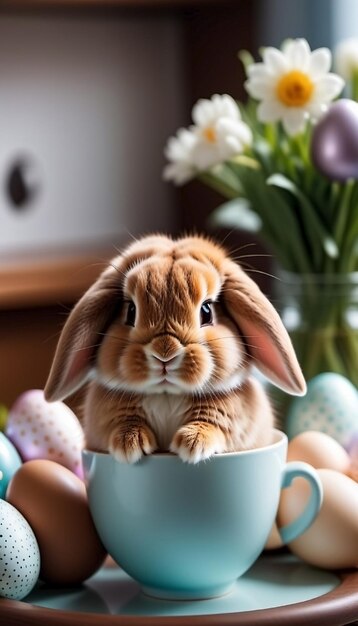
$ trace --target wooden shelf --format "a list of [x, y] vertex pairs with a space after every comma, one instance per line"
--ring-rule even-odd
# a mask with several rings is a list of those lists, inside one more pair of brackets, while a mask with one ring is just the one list
[[[74, 304], [94, 281], [106, 266], [109, 259], [116, 255], [114, 248], [109, 246], [78, 252], [64, 251], [63, 256], [48, 253], [42, 257], [23, 257], [12, 260], [8, 258], [0, 261], [0, 339], [1, 351], [0, 382], [0, 403], [10, 406], [19, 394], [27, 389], [44, 387], [61, 330], [66, 318]], [[73, 406], [77, 411], [79, 401], [74, 397]]]
[[12, 264], [8, 262], [4, 265], [0, 263], [0, 310], [19, 309], [56, 305], [63, 303], [74, 303], [93, 282], [106, 265], [107, 260], [115, 255], [112, 247], [79, 254], [67, 254], [63, 256], [47, 256], [35, 258], [23, 258]]
[[222, 7], [226, 5], [236, 5], [240, 4], [240, 0], [0, 0], [0, 9], [35, 9], [40, 8], [44, 9], [49, 8], [68, 8], [73, 9], [84, 8], [95, 8], [99, 9], [112, 8], [135, 9], [149, 9], [164, 8], [168, 9], [195, 8], [216, 5]]

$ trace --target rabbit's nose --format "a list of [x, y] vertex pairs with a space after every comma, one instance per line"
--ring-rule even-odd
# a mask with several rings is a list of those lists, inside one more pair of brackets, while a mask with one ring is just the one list
[[179, 363], [180, 359], [180, 355], [175, 355], [174, 357], [166, 358], [162, 356], [158, 357], [156, 354], [152, 353], [152, 357], [156, 360], [155, 361], [162, 365], [163, 369], [168, 369], [168, 367], [173, 367]]
[[183, 347], [178, 339], [170, 335], [162, 333], [164, 334], [156, 336], [148, 346], [148, 350], [150, 354], [158, 360], [162, 361], [167, 366], [171, 360], [175, 358], [183, 352]]

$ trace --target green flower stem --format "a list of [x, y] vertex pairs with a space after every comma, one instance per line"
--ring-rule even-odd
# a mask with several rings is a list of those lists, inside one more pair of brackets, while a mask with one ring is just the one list
[[276, 125], [272, 124], [265, 124], [264, 127], [264, 134], [265, 138], [270, 146], [274, 149], [276, 148], [277, 142], [277, 129]]
[[277, 257], [285, 267], [291, 267], [296, 264], [300, 267], [303, 272], [310, 271], [309, 263], [306, 257], [306, 252], [301, 240], [296, 237], [292, 238], [288, 237], [288, 233], [296, 232], [298, 226], [296, 217], [292, 211], [290, 205], [283, 200], [278, 190], [267, 185], [265, 177], [262, 172], [251, 168], [245, 167], [236, 162], [232, 164], [233, 171], [239, 176], [242, 183], [245, 197], [249, 199], [252, 209], [258, 213], [263, 223], [262, 234], [265, 238], [269, 237], [272, 242], [271, 249], [275, 250]]
[[341, 201], [340, 200], [339, 210], [337, 213], [337, 219], [334, 230], [335, 240], [338, 246], [341, 247], [343, 243], [346, 232], [347, 226], [347, 220], [349, 215], [350, 209], [350, 203], [355, 184], [354, 180], [348, 180], [343, 187]]
[[327, 206], [327, 216], [330, 222], [333, 223], [335, 216], [337, 212], [341, 191], [341, 185], [337, 182], [332, 182], [330, 186], [329, 195]]
[[[297, 310], [300, 316], [300, 323], [290, 333], [300, 363], [307, 381], [320, 372], [331, 371], [339, 373], [349, 378], [358, 387], [358, 370], [357, 366], [358, 344], [358, 329], [355, 325], [354, 319], [351, 327], [347, 311], [350, 310], [352, 316], [358, 316], [358, 282], [341, 283], [335, 279], [331, 285], [329, 281], [319, 284], [314, 282], [307, 284], [301, 284], [301, 293], [297, 292], [295, 298]], [[290, 290], [290, 284], [286, 287]]]
[[292, 154], [296, 154], [301, 160], [304, 166], [306, 167], [310, 165], [310, 160], [308, 150], [308, 146], [305, 136], [304, 132], [289, 138], [290, 151]]
[[239, 196], [238, 188], [231, 185], [226, 181], [221, 178], [217, 175], [212, 174], [209, 170], [201, 173], [197, 176], [198, 180], [199, 180], [216, 191], [224, 197], [228, 199], [233, 199]]
[[343, 187], [342, 194], [342, 201], [339, 205], [337, 212], [336, 236], [340, 247], [340, 255], [339, 272], [358, 271], [358, 185], [356, 181], [351, 181]]
[[350, 84], [351, 88], [351, 95], [352, 99], [358, 101], [358, 69], [354, 69], [352, 73], [352, 76]]

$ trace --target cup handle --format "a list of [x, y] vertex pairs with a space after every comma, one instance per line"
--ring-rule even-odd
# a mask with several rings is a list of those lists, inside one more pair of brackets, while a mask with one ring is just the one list
[[323, 491], [321, 482], [318, 474], [314, 468], [308, 464], [303, 462], [288, 462], [285, 467], [282, 476], [282, 488], [286, 488], [290, 486], [293, 480], [298, 477], [302, 477], [308, 481], [311, 487], [311, 491], [309, 500], [304, 510], [295, 521], [278, 529], [282, 540], [285, 544], [289, 543], [295, 539], [306, 530], [312, 523], [316, 517], [320, 509], [323, 498]]

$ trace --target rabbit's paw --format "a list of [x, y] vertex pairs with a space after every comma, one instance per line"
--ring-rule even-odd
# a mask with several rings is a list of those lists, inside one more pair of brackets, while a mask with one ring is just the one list
[[192, 422], [181, 427], [175, 434], [170, 446], [170, 451], [178, 454], [181, 459], [186, 462], [195, 464], [202, 460], [207, 459], [217, 452], [222, 452], [224, 447], [224, 437], [222, 432], [215, 426], [209, 423], [197, 421], [198, 422]]
[[137, 424], [125, 425], [114, 430], [109, 439], [109, 451], [118, 461], [130, 463], [136, 463], [144, 454], [149, 455], [157, 448], [157, 443], [154, 434], [145, 422]]

